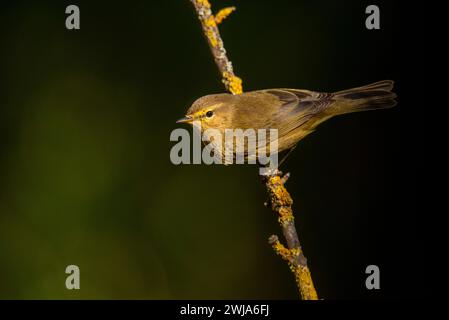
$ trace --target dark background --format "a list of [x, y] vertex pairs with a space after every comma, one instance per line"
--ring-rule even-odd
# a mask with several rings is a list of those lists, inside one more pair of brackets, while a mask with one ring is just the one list
[[[58, 4], [48, 1], [1, 3], [0, 11], [0, 298], [21, 299], [121, 298], [136, 299], [296, 299], [295, 283], [285, 263], [275, 256], [267, 242], [268, 235], [281, 233], [275, 216], [262, 205], [267, 198], [254, 166], [171, 165], [169, 133], [178, 126], [174, 123], [198, 96], [224, 91], [193, 8], [188, 0], [148, 2], [78, 1]], [[403, 67], [405, 32], [402, 8], [396, 2], [336, 1], [211, 1], [215, 10], [232, 4], [238, 8], [219, 28], [237, 74], [244, 79], [244, 90], [278, 87], [303, 88], [320, 91], [336, 91], [385, 79], [395, 79], [399, 105], [393, 109], [341, 116], [321, 125], [315, 133], [303, 140], [282, 169], [293, 174], [287, 186], [295, 202], [296, 223], [319, 296], [325, 299], [361, 298], [366, 299], [416, 297], [427, 293], [416, 281], [410, 257], [416, 256], [418, 243], [413, 142], [419, 138], [410, 135], [410, 120], [416, 114], [408, 75], [413, 66]], [[81, 290], [71, 292], [65, 288], [65, 267], [73, 263], [81, 268]], [[364, 9], [371, 3], [381, 6], [381, 30], [366, 30]], [[381, 289], [370, 291], [365, 288], [365, 267], [373, 263], [381, 267]], [[81, 30], [65, 29], [65, 7], [71, 3], [81, 7]]]

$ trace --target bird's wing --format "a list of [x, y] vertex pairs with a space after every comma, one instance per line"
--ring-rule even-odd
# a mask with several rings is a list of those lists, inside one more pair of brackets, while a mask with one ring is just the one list
[[[306, 90], [292, 89], [271, 89], [263, 91], [278, 98], [281, 103], [273, 115], [271, 122], [272, 125], [278, 129], [278, 134], [280, 139], [289, 134], [294, 130], [304, 125], [310, 119], [328, 106], [331, 101], [331, 94], [315, 92]], [[308, 128], [304, 127], [303, 130], [309, 130]]]
[[[239, 108], [243, 109], [245, 113], [255, 115], [250, 124], [245, 122], [243, 130], [252, 128], [257, 131], [259, 129], [277, 129], [278, 152], [291, 148], [301, 139], [314, 129], [307, 125], [313, 120], [315, 115], [327, 105], [327, 100], [328, 94], [324, 94], [306, 90], [286, 89], [269, 89], [249, 92], [236, 97], [239, 101]], [[273, 137], [267, 132], [265, 143], [257, 140], [257, 153], [268, 154], [271, 147], [271, 143], [274, 142]], [[245, 148], [244, 156], [251, 158]], [[255, 142], [253, 135], [253, 139], [249, 138], [248, 143]], [[241, 154], [238, 151], [234, 154]]]

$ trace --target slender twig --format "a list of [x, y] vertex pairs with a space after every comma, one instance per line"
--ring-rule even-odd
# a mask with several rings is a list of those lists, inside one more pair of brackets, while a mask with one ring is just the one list
[[191, 0], [196, 10], [197, 14], [202, 26], [203, 32], [207, 40], [216, 64], [221, 74], [222, 80], [227, 90], [233, 94], [238, 94], [242, 93], [242, 80], [234, 74], [233, 67], [231, 61], [228, 59], [224, 45], [217, 26], [220, 23], [235, 9], [234, 7], [222, 9], [216, 16], [212, 15], [211, 6], [208, 0]]
[[266, 180], [266, 185], [272, 210], [278, 214], [278, 220], [280, 224], [287, 243], [287, 248], [282, 245], [276, 235], [272, 235], [269, 239], [269, 241], [276, 253], [280, 255], [283, 259], [287, 261], [291, 270], [294, 274], [298, 289], [303, 300], [317, 300], [318, 298], [312, 279], [310, 271], [307, 265], [307, 260], [302, 250], [295, 226], [292, 208], [293, 201], [289, 193], [285, 187], [286, 182], [291, 175], [288, 173], [284, 175], [278, 170], [274, 175], [269, 176]]
[[[272, 211], [276, 213], [287, 243], [287, 248], [281, 244], [277, 236], [273, 235], [269, 238], [269, 242], [277, 254], [287, 261], [292, 272], [294, 273], [297, 285], [301, 298], [305, 300], [314, 300], [319, 299], [313, 284], [310, 271], [307, 265], [307, 260], [303, 253], [294, 223], [294, 218], [292, 208], [293, 200], [284, 185], [290, 174], [282, 175], [281, 171], [277, 171], [264, 179], [268, 193]], [[227, 90], [233, 94], [240, 94], [243, 92], [242, 87], [242, 80], [234, 74], [232, 63], [228, 58], [217, 25], [223, 21], [235, 9], [234, 7], [222, 9], [214, 16], [212, 13], [211, 6], [208, 0], [189, 0], [193, 3], [202, 26], [203, 32], [207, 40], [216, 64], [221, 74], [223, 82]]]

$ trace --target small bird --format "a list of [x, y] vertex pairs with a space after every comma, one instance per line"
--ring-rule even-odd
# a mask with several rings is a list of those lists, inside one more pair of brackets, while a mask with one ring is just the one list
[[392, 92], [394, 82], [390, 80], [384, 80], [369, 85], [332, 93], [326, 93], [297, 89], [269, 89], [247, 92], [237, 95], [225, 93], [208, 95], [197, 99], [188, 110], [185, 117], [177, 121], [177, 123], [192, 123], [200, 120], [202, 130], [213, 129], [218, 129], [224, 137], [225, 129], [278, 129], [278, 152], [294, 149], [299, 141], [315, 130], [318, 125], [334, 116], [349, 113], [369, 110], [389, 108], [396, 105], [396, 94]]

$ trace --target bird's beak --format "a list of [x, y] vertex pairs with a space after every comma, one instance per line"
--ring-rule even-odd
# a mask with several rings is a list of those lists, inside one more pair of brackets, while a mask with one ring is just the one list
[[193, 118], [189, 116], [186, 116], [176, 121], [176, 123], [189, 123], [193, 121]]

